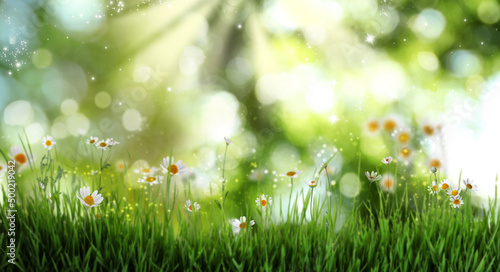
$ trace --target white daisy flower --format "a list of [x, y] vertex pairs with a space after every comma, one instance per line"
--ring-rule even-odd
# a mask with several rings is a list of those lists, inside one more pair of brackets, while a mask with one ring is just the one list
[[[247, 225], [246, 218], [245, 216], [241, 216], [239, 220], [235, 218], [232, 224], [232, 225], [234, 229], [235, 233], [239, 233], [240, 230], [246, 230], [248, 226]], [[250, 227], [254, 225], [256, 225], [255, 224], [254, 220], [251, 220], [250, 223]]]
[[163, 176], [159, 176], [147, 175], [143, 177], [138, 179], [138, 182], [152, 184], [150, 185], [157, 184], [162, 181], [164, 177]]
[[18, 165], [20, 170], [23, 166], [26, 166], [29, 162], [33, 162], [35, 158], [34, 156], [27, 156], [24, 152], [22, 148], [18, 146], [15, 146], [10, 149], [12, 158], [16, 163], [17, 167]]
[[381, 177], [377, 172], [373, 171], [370, 173], [368, 170], [367, 172], [366, 170], [365, 175], [370, 182], [372, 182], [377, 181], [381, 179]]
[[461, 188], [458, 188], [458, 186], [450, 186], [447, 193], [449, 195], [452, 197], [455, 197], [459, 195], [461, 191]]
[[48, 198], [51, 203], [53, 202], [53, 199], [51, 194], [50, 192]]
[[77, 196], [80, 201], [86, 208], [90, 208], [99, 206], [103, 199], [103, 198], [100, 193], [99, 195], [97, 190], [95, 190], [91, 195], [90, 192], [90, 187], [85, 187], [85, 186], [80, 189], [80, 194], [78, 195], [77, 193]]
[[280, 176], [282, 176], [292, 178], [298, 178], [299, 175], [302, 174], [302, 171], [294, 170], [296, 171], [289, 171], [284, 174], [280, 174]]
[[438, 188], [438, 187], [435, 181], [433, 181], [431, 186], [428, 186], [428, 190], [432, 196], [432, 194], [437, 194]]
[[140, 167], [139, 169], [135, 169], [134, 172], [135, 173], [145, 175], [154, 175], [159, 169], [155, 167], [150, 167], [146, 165], [147, 166]]
[[272, 204], [272, 198], [267, 196], [267, 195], [262, 194], [261, 196], [257, 197], [256, 201], [255, 201], [257, 206], [262, 208], [265, 211], [267, 207], [268, 206]]
[[458, 208], [462, 205], [464, 204], [462, 197], [460, 195], [456, 195], [458, 196], [452, 197], [450, 198], [451, 204], [452, 207], [454, 208]]
[[96, 147], [103, 150], [107, 150], [111, 145], [110, 144], [109, 139], [105, 140], [102, 140], [95, 144]]
[[406, 161], [411, 161], [411, 160], [413, 157], [413, 153], [414, 153], [410, 147], [406, 146], [401, 148], [399, 153], [398, 156], [401, 160]]
[[120, 144], [120, 143], [116, 141], [112, 138], [108, 138], [110, 139], [107, 139], [109, 146], [113, 146], [119, 144]]
[[224, 137], [224, 139], [226, 143], [226, 145], [228, 145], [232, 143], [232, 140], [226, 137]]
[[398, 132], [396, 136], [397, 141], [401, 144], [408, 144], [411, 139], [411, 135], [409, 131], [407, 130], [402, 130]]
[[192, 205], [190, 200], [187, 200], [185, 205], [186, 209], [190, 212], [195, 212], [199, 211], [199, 210], [201, 206], [196, 202], [195, 201]]
[[95, 145], [98, 141], [98, 137], [95, 137], [91, 136], [90, 139], [87, 139], [86, 143], [90, 145]]
[[[167, 156], [168, 157], [164, 158], [161, 164], [161, 167], [168, 173], [169, 171], [172, 176], [179, 175], [185, 173], [188, 169], [185, 164], [184, 165], [180, 159], [177, 163], [172, 163], [172, 164], [169, 163], [175, 161], [174, 160], [173, 156], [171, 159]], [[170, 168], [169, 170], [169, 165], [170, 164]]]
[[444, 190], [448, 190], [450, 187], [450, 182], [447, 180], [445, 179], [441, 181], [439, 185], [439, 189]]
[[42, 144], [46, 149], [51, 150], [54, 144], [55, 146], [56, 142], [55, 142], [53, 137], [48, 135], [47, 136], [42, 138]]
[[389, 165], [392, 161], [393, 160], [392, 156], [387, 156], [389, 157], [386, 157], [381, 160], [384, 164]]
[[378, 134], [381, 128], [381, 126], [378, 120], [374, 118], [370, 118], [366, 123], [364, 127], [364, 131], [367, 132], [365, 133], [371, 136]]
[[471, 179], [470, 181], [467, 177], [467, 179], [463, 179], [463, 183], [468, 190], [473, 190], [471, 191], [476, 192], [478, 191], [478, 187], [477, 184], [475, 184]]
[[0, 164], [0, 174], [2, 174], [6, 172], [7, 170], [7, 166], [4, 164]]
[[389, 116], [385, 118], [382, 123], [382, 127], [388, 132], [391, 133], [399, 127], [398, 123], [400, 123], [399, 120], [400, 118], [396, 116]]
[[310, 180], [312, 181], [304, 181], [306, 184], [307, 185], [312, 188], [316, 187], [317, 186], [317, 182], [314, 180]]
[[394, 192], [395, 188], [394, 187], [395, 184], [393, 175], [389, 175], [385, 174], [387, 175], [383, 175], [381, 180], [380, 181], [380, 185], [382, 189], [383, 190], [387, 192]]

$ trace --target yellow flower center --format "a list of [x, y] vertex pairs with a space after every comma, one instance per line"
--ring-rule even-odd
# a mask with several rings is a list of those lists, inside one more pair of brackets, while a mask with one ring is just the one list
[[378, 130], [379, 129], [379, 125], [377, 121], [373, 120], [374, 121], [370, 121], [368, 124], [368, 129], [370, 132], [374, 132]]
[[4, 168], [2, 167], [4, 166], [0, 165], [0, 171]]
[[27, 161], [27, 157], [22, 153], [18, 153], [20, 154], [15, 155], [14, 158], [16, 161], [17, 162], [22, 165], [23, 163], [24, 165]]
[[178, 167], [174, 164], [173, 163], [170, 167], [170, 171], [172, 175], [174, 175], [178, 173], [179, 171], [178, 172]]
[[150, 168], [143, 168], [140, 170], [144, 173], [149, 173], [151, 171]]
[[314, 180], [312, 181], [311, 181], [309, 186], [311, 187], [315, 187], [316, 186], [316, 182]]
[[247, 228], [247, 223], [243, 222], [239, 225], [240, 228], [245, 229]]
[[295, 175], [297, 173], [294, 171], [290, 171], [286, 173], [286, 175], [291, 177]]
[[91, 139], [89, 142], [91, 144], [93, 144], [97, 141], [95, 139]]
[[396, 122], [394, 120], [390, 119], [384, 122], [384, 129], [388, 131], [393, 131], [396, 127]]
[[440, 168], [441, 164], [440, 160], [436, 159], [432, 159], [430, 162], [430, 166], [433, 167]]
[[441, 188], [444, 190], [448, 189], [449, 187], [450, 186], [446, 183], [443, 183]]
[[458, 192], [457, 190], [452, 190], [452, 195], [455, 196], [459, 193]]
[[264, 198], [261, 202], [262, 206], [266, 206], [267, 202]]
[[189, 205], [188, 208], [191, 212], [192, 210], [192, 205]]
[[47, 140], [45, 144], [47, 145], [45, 146], [51, 146], [52, 144], [53, 143], [49, 140]]
[[147, 177], [145, 180], [148, 182], [153, 182], [157, 179], [154, 177]]
[[96, 217], [96, 218], [101, 219], [101, 214], [97, 214]]
[[456, 205], [459, 205], [460, 204], [460, 200], [458, 199], [456, 199], [452, 202]]
[[406, 147], [401, 150], [401, 155], [406, 158], [408, 158], [410, 156], [411, 152], [409, 148]]
[[407, 132], [401, 132], [399, 135], [399, 142], [403, 143], [407, 143], [410, 139], [410, 134]]
[[98, 145], [101, 147], [106, 147], [107, 145], [107, 143], [106, 142], [102, 142]]
[[392, 189], [393, 185], [393, 181], [390, 179], [386, 179], [384, 182], [384, 186], [387, 188]]
[[434, 129], [433, 127], [429, 125], [425, 125], [424, 127], [423, 125], [423, 130], [426, 135], [431, 136], [434, 134]]
[[389, 158], [384, 159], [387, 161], [385, 162], [389, 162]]
[[434, 191], [437, 191], [437, 186], [435, 185], [433, 185], [432, 188]]
[[90, 195], [88, 196], [87, 196], [83, 199], [85, 203], [89, 205], [90, 206], [92, 206], [94, 204], [94, 200], [92, 196]]
[[469, 189], [472, 189], [472, 185], [469, 183], [465, 186]]
[[371, 176], [368, 178], [372, 179], [375, 177]]
[[52, 202], [52, 196], [49, 197]]

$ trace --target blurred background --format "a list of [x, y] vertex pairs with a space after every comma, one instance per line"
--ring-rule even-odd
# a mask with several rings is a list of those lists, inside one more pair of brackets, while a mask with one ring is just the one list
[[123, 188], [139, 189], [137, 169], [159, 167], [161, 159], [171, 153], [190, 167], [190, 173], [173, 179], [180, 187], [189, 179], [197, 199], [220, 198], [220, 179], [226, 136], [234, 140], [228, 149], [226, 170], [228, 197], [237, 215], [260, 194], [267, 193], [287, 205], [290, 181], [278, 175], [295, 169], [305, 171], [295, 182], [295, 192], [307, 188], [304, 183], [331, 155], [336, 154], [329, 166], [330, 180], [320, 179], [321, 194], [349, 198], [366, 195], [368, 183], [363, 172], [375, 170], [387, 174], [381, 158], [392, 154], [396, 161], [389, 170], [398, 189], [406, 184], [415, 192], [425, 192], [432, 179], [430, 166], [438, 167], [440, 179], [447, 177], [457, 184], [460, 174], [477, 182], [482, 200], [494, 195], [495, 178], [499, 170], [500, 63], [499, 2], [491, 0], [438, 1], [434, 0], [258, 0], [112, 1], [90, 0], [5, 0], [0, 3], [0, 81], [1, 149], [12, 156], [11, 147], [20, 146], [19, 136], [26, 134], [32, 146], [36, 163], [46, 152], [40, 142], [46, 134], [54, 137], [61, 164], [68, 174], [62, 180], [63, 188], [70, 188], [71, 173], [77, 173], [87, 185], [94, 167], [85, 142], [90, 136], [113, 138], [121, 144], [114, 146], [107, 177], [119, 176], [125, 165], [127, 170], [122, 176]]

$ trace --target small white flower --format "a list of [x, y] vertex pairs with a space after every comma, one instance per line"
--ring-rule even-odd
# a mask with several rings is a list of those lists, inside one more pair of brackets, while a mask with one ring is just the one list
[[267, 196], [267, 195], [262, 194], [260, 197], [257, 197], [256, 202], [255, 200], [257, 206], [262, 208], [265, 211], [267, 207], [268, 206], [272, 204], [272, 198]]
[[318, 185], [316, 181], [314, 180], [310, 180], [312, 181], [304, 181], [306, 184], [307, 185], [312, 188], [314, 188]]
[[428, 190], [432, 196], [432, 194], [437, 194], [438, 188], [438, 187], [435, 181], [433, 181], [431, 186], [428, 186]]
[[147, 175], [140, 178], [139, 177], [138, 182], [143, 183], [147, 183], [153, 185], [153, 184], [157, 184], [162, 181], [164, 177], [163, 176], [159, 176]]
[[366, 170], [365, 175], [370, 182], [372, 182], [377, 181], [381, 179], [381, 177], [377, 172], [373, 171], [370, 173], [368, 170], [367, 172]]
[[381, 160], [384, 164], [389, 165], [392, 161], [393, 160], [392, 156], [387, 156], [389, 157], [386, 157]]
[[45, 190], [45, 185], [43, 183], [39, 183], [42, 190]]
[[478, 189], [477, 183], [476, 185], [471, 179], [470, 181], [467, 177], [467, 179], [463, 179], [463, 183], [467, 189], [472, 191], [477, 193]]
[[[169, 171], [172, 176], [179, 175], [185, 173], [188, 169], [185, 164], [184, 165], [180, 159], [177, 163], [173, 163], [174, 160], [173, 156], [171, 159], [167, 156], [167, 157], [162, 160], [161, 167], [168, 173]], [[169, 163], [170, 165], [170, 169], [169, 167]], [[171, 165], [170, 162], [171, 162], [172, 162]]]
[[199, 210], [201, 206], [196, 202], [195, 201], [192, 205], [190, 200], [187, 200], [185, 205], [186, 209], [190, 212], [195, 212], [199, 211]]
[[97, 170], [93, 170], [90, 172], [90, 176], [91, 174], [92, 176], [97, 174], [99, 172]]
[[391, 175], [387, 175], [387, 174], [382, 176], [382, 180], [381, 178], [379, 185], [380, 184], [382, 190], [386, 191], [391, 193], [395, 191], [395, 186], [394, 177]]
[[[235, 233], [239, 233], [240, 230], [245, 230], [247, 229], [247, 225], [246, 218], [247, 217], [243, 216], [238, 220], [239, 219], [234, 219], [233, 223], [232, 223]], [[254, 225], [256, 225], [255, 224], [254, 220], [251, 220], [250, 223], [250, 227]]]
[[155, 167], [150, 167], [146, 165], [139, 168], [140, 169], [136, 169], [135, 168], [134, 173], [145, 175], [154, 175], [159, 169]]
[[55, 139], [51, 136], [47, 135], [47, 136], [42, 138], [42, 144], [46, 149], [51, 150], [52, 148], [56, 143], [54, 140]]
[[0, 164], [0, 174], [2, 174], [7, 171], [7, 166], [4, 164]]
[[103, 150], [107, 150], [110, 146], [109, 139], [105, 140], [102, 140], [95, 144], [96, 147]]
[[13, 146], [15, 147], [12, 147], [10, 151], [11, 151], [12, 160], [14, 160], [15, 161], [17, 166], [19, 166], [19, 170], [20, 169], [24, 168], [22, 167], [32, 162], [36, 159], [35, 158], [33, 155], [29, 156], [26, 155], [21, 147], [17, 146]]
[[447, 193], [449, 195], [452, 197], [455, 197], [459, 195], [461, 191], [461, 188], [458, 188], [458, 186], [450, 186]]
[[78, 195], [77, 193], [77, 196], [81, 203], [88, 208], [95, 207], [99, 206], [103, 199], [103, 198], [100, 193], [99, 195], [97, 190], [95, 190], [91, 195], [90, 192], [90, 187], [85, 187], [84, 185], [84, 187], [80, 189], [80, 194]]
[[447, 180], [445, 179], [441, 181], [439, 185], [439, 189], [444, 190], [448, 190], [450, 187], [450, 182]]
[[226, 143], [226, 145], [228, 145], [232, 143], [232, 140], [226, 137], [224, 137], [224, 139]]
[[87, 139], [86, 143], [90, 145], [95, 145], [98, 141], [98, 137], [96, 137], [90, 136], [90, 139]]
[[50, 192], [48, 198], [51, 203], [52, 203], [53, 199], [52, 200], [52, 196]]
[[292, 178], [298, 178], [299, 175], [302, 174], [302, 171], [294, 170], [296, 171], [289, 171], [284, 174], [280, 174], [280, 176], [282, 176]]
[[462, 197], [460, 195], [456, 195], [458, 196], [452, 197], [450, 198], [451, 204], [452, 207], [454, 208], [458, 208], [462, 205], [464, 204]]
[[120, 143], [116, 141], [112, 138], [108, 138], [110, 139], [107, 139], [109, 146], [113, 146], [118, 144]]

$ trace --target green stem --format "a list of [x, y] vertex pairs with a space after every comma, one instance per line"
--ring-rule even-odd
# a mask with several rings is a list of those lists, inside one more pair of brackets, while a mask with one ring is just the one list
[[291, 200], [292, 200], [293, 184], [293, 178], [291, 178], [291, 186], [289, 200], [289, 204], [287, 213], [288, 219], [289, 221], [290, 219], [290, 206], [292, 205]]
[[87, 217], [88, 208], [87, 207], [85, 211], [84, 226], [84, 232], [86, 232], [86, 227], [85, 229], [86, 225]]

